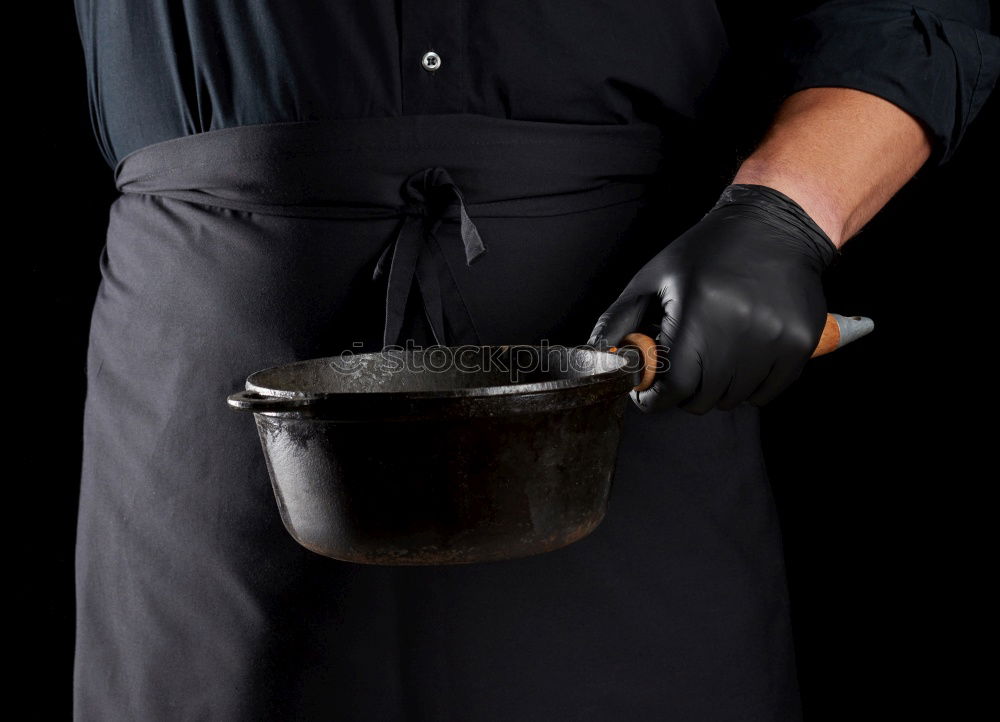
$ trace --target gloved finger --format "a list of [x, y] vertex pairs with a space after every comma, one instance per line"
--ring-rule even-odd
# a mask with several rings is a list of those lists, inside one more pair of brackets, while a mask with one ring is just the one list
[[795, 381], [800, 377], [811, 355], [807, 353], [801, 356], [790, 354], [783, 355], [774, 364], [770, 372], [761, 384], [748, 397], [748, 402], [756, 406], [762, 406], [770, 402]]
[[[742, 346], [738, 343], [727, 345], [721, 348], [710, 347], [704, 342], [700, 345], [705, 348], [701, 383], [697, 392], [689, 399], [678, 405], [687, 412], [702, 415], [716, 408], [722, 408], [728, 400], [729, 409], [743, 400], [758, 387], [770, 369], [770, 363], [758, 362], [756, 370], [751, 365], [753, 359], [747, 359], [740, 352]], [[720, 332], [714, 331], [712, 335], [718, 339]]]
[[639, 329], [655, 298], [647, 293], [642, 295], [623, 295], [610, 306], [601, 316], [591, 332], [587, 345], [600, 346], [606, 344], [612, 346], [618, 346], [626, 335]]
[[717, 403], [716, 408], [725, 411], [731, 410], [748, 400], [753, 393], [759, 388], [768, 375], [770, 370], [769, 366], [748, 370], [740, 369], [735, 372], [727, 389]]
[[746, 402], [754, 392], [758, 390], [774, 368], [772, 356], [764, 354], [760, 354], [755, 362], [744, 361], [732, 374], [729, 386], [716, 405], [719, 410], [730, 410]]
[[649, 411], [666, 409], [685, 401], [696, 393], [701, 383], [702, 358], [698, 350], [702, 347], [702, 339], [698, 336], [695, 324], [685, 323], [679, 294], [670, 294], [667, 302], [661, 302], [660, 309], [659, 331], [657, 338], [659, 349], [665, 368], [658, 372], [653, 387], [636, 395], [634, 399], [640, 409]]
[[656, 411], [666, 409], [687, 401], [697, 393], [701, 384], [703, 364], [703, 357], [694, 342], [687, 342], [682, 333], [677, 344], [674, 348], [663, 342], [666, 349], [666, 368], [658, 373], [651, 389], [633, 394], [633, 400], [642, 411]]
[[720, 357], [719, 352], [707, 351], [702, 360], [702, 368], [701, 381], [697, 390], [692, 396], [678, 404], [683, 410], [699, 415], [709, 412], [719, 403], [728, 390], [733, 379], [731, 369], [733, 362], [727, 357]]

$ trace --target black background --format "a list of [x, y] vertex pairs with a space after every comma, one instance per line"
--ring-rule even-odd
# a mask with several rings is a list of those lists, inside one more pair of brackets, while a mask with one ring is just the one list
[[[957, 719], [987, 674], [969, 653], [979, 645], [987, 584], [993, 573], [985, 552], [992, 516], [989, 493], [993, 381], [989, 367], [998, 195], [998, 99], [991, 99], [952, 161], [939, 169], [922, 171], [847, 248], [826, 279], [830, 309], [877, 319], [873, 336], [811, 364], [799, 382], [765, 410], [765, 448], [783, 526], [806, 719], [896, 718], [911, 711]], [[27, 641], [14, 659], [31, 688], [37, 717], [62, 718], [70, 715], [73, 636], [73, 550], [89, 315], [99, 280], [98, 259], [114, 190], [111, 172], [99, 155], [87, 112], [83, 64], [71, 2], [37, 4], [32, 16], [10, 27], [44, 28], [44, 42], [8, 66], [24, 87], [13, 86], [20, 102], [9, 134], [7, 211], [7, 246], [16, 252], [8, 277], [7, 313], [14, 321], [9, 333], [8, 409], [7, 463], [27, 462], [8, 472], [9, 583], [21, 611], [7, 619], [13, 633]], [[717, 158], [708, 158], [691, 186], [692, 217], [704, 212], [765, 124], [774, 99], [764, 90], [773, 82], [766, 65], [744, 62], [730, 98]], [[748, 9], [738, 21], [758, 25], [762, 37], [773, 30], [767, 19]]]

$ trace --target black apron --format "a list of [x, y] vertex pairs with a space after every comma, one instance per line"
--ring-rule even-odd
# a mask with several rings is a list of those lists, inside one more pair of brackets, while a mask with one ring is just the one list
[[750, 407], [706, 414], [628, 412], [608, 516], [592, 535], [561, 550], [525, 559], [451, 567], [374, 567], [325, 559], [297, 545], [282, 528], [253, 423], [226, 407], [225, 398], [257, 368], [403, 342], [583, 343], [596, 318], [634, 272], [666, 239], [660, 222], [670, 162], [660, 130], [646, 123], [597, 125], [508, 120], [468, 113], [242, 126], [183, 137], [140, 149], [122, 159], [115, 172], [120, 195], [112, 207], [89, 343], [84, 460], [77, 551], [78, 615], [74, 710], [80, 720], [711, 720], [794, 720], [799, 714], [779, 529], [760, 453], [757, 412]]

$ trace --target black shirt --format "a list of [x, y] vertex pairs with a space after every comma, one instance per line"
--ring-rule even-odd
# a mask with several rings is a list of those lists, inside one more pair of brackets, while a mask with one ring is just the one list
[[[752, 45], [753, 39], [740, 38], [739, 14], [748, 4], [695, 0], [631, 0], [625, 3], [566, 0], [518, 3], [501, 0], [353, 0], [275, 3], [262, 0], [75, 0], [87, 68], [92, 121], [102, 152], [110, 165], [139, 147], [184, 135], [245, 124], [336, 118], [463, 112], [518, 119], [584, 123], [696, 121], [711, 102], [731, 45]], [[934, 136], [939, 160], [948, 158], [1000, 74], [1000, 39], [988, 34], [989, 12], [986, 0], [923, 0], [919, 3], [844, 0], [826, 3], [802, 16], [785, 31], [786, 92], [813, 86], [844, 86], [875, 93], [903, 107], [923, 121]]]

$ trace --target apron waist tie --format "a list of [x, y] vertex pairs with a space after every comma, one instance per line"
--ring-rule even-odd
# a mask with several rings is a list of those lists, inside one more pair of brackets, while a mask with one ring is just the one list
[[[427, 167], [409, 176], [404, 184], [402, 194], [406, 204], [399, 210], [403, 218], [397, 236], [385, 248], [376, 265], [372, 278], [377, 279], [388, 274], [383, 348], [398, 347], [402, 341], [405, 311], [409, 296], [414, 286], [420, 294], [431, 331], [436, 344], [480, 344], [479, 335], [438, 242], [460, 242], [464, 245], [466, 262], [470, 266], [487, 251], [475, 225], [469, 217], [461, 190], [443, 166]], [[456, 215], [459, 224], [441, 222]]]

